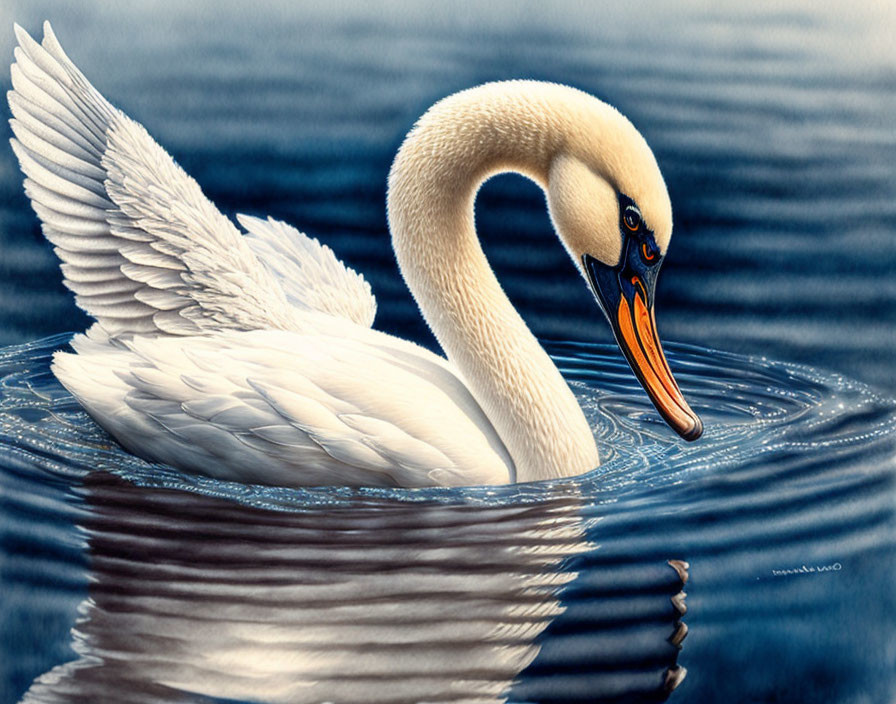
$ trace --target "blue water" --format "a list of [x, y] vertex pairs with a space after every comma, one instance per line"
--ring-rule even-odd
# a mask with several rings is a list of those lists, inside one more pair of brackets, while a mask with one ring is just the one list
[[707, 430], [700, 443], [686, 444], [665, 428], [613, 347], [564, 343], [550, 348], [587, 411], [606, 460], [598, 470], [579, 478], [506, 487], [432, 490], [318, 488], [301, 490], [226, 483], [144, 463], [114, 445], [48, 372], [49, 355], [68, 339], [60, 336], [0, 352], [0, 479], [4, 533], [4, 699], [43, 702], [104, 700], [110, 692], [128, 691], [128, 701], [203, 701], [206, 697], [240, 701], [425, 701], [566, 702], [664, 701], [674, 681], [676, 702], [890, 702], [896, 690], [896, 594], [896, 404], [859, 383], [803, 367], [671, 344], [670, 361]]
[[[104, 94], [147, 127], [226, 213], [272, 214], [320, 237], [371, 282], [379, 304], [376, 327], [433, 345], [393, 264], [384, 215], [385, 178], [392, 155], [415, 118], [437, 98], [486, 80], [521, 77], [567, 82], [602, 97], [627, 113], [654, 149], [672, 194], [676, 231], [657, 287], [659, 326], [672, 366], [707, 429], [702, 441], [686, 446], [664, 427], [613, 347], [606, 324], [559, 244], [551, 239], [542, 194], [521, 179], [501, 176], [485, 185], [476, 207], [484, 248], [512, 300], [539, 337], [570, 342], [549, 344], [594, 425], [606, 464], [576, 481], [460, 491], [286, 490], [221, 483], [146, 464], [124, 453], [88, 419], [48, 372], [49, 353], [67, 342], [68, 334], [0, 351], [0, 701], [107, 701], [114, 692], [131, 701], [414, 701], [420, 698], [520, 702], [625, 701], [892, 703], [896, 698], [896, 411], [892, 353], [896, 340], [896, 129], [896, 76], [892, 10], [884, 4], [783, 2], [747, 9], [736, 3], [489, 3], [458, 9], [433, 3], [329, 3], [298, 8], [291, 3], [77, 3], [13, 0], [0, 7], [0, 56], [11, 57], [13, 19], [34, 33], [48, 17], [68, 52]], [[40, 234], [10, 150], [0, 149], [0, 344], [20, 343], [88, 325], [62, 286], [56, 260]]]

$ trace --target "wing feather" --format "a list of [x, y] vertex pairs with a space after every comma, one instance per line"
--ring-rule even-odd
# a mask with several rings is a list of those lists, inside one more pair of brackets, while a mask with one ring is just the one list
[[265, 220], [238, 213], [237, 219], [247, 232], [249, 246], [264, 266], [282, 285], [290, 304], [301, 310], [326, 312], [332, 315], [344, 317], [366, 327], [372, 326], [376, 311], [376, 302], [369, 285], [361, 275], [343, 264], [329, 247], [302, 233], [288, 224], [269, 218]]
[[107, 102], [67, 57], [47, 22], [41, 45], [16, 25], [18, 43], [11, 71], [13, 90], [7, 93], [12, 114], [13, 148], [25, 175], [25, 190], [60, 260], [66, 285], [75, 293], [77, 303], [113, 337], [134, 333], [193, 335], [224, 330], [282, 329], [299, 331], [308, 324], [304, 314], [316, 312], [342, 316], [369, 326], [376, 306], [366, 281], [342, 265], [328, 248], [281, 223], [245, 218], [253, 237], [246, 237], [205, 197], [200, 188], [149, 135], [144, 128]]

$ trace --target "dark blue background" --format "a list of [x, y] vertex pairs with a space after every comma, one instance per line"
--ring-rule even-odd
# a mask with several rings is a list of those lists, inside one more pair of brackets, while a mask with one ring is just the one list
[[[68, 53], [105, 96], [147, 127], [226, 213], [272, 214], [322, 239], [370, 279], [379, 302], [378, 327], [433, 344], [394, 266], [385, 223], [385, 180], [393, 153], [417, 116], [439, 97], [484, 81], [520, 77], [561, 81], [594, 93], [627, 113], [653, 146], [668, 183], [675, 212], [675, 233], [658, 288], [658, 322], [663, 338], [811, 364], [839, 371], [893, 392], [891, 350], [896, 340], [895, 232], [896, 228], [896, 52], [892, 44], [893, 12], [885, 7], [857, 9], [850, 3], [781, 3], [747, 10], [738, 3], [669, 2], [629, 7], [627, 3], [350, 3], [144, 3], [138, 8], [102, 3], [6, 2], [0, 13], [0, 55], [11, 61], [13, 19], [39, 35], [41, 20], [49, 18]], [[478, 203], [479, 225], [489, 258], [513, 300], [539, 337], [607, 342], [611, 335], [581, 280], [552, 236], [539, 189], [517, 177], [503, 176], [486, 185]], [[0, 147], [0, 344], [87, 326], [60, 282], [58, 267], [27, 203], [11, 149]]]

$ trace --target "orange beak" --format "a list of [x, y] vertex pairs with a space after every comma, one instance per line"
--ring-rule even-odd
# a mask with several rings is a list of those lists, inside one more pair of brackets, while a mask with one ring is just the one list
[[630, 365], [658, 411], [664, 419], [680, 436], [689, 441], [698, 439], [703, 431], [702, 422], [686, 402], [670, 370], [657, 333], [653, 307], [648, 308], [644, 283], [635, 275], [632, 280], [635, 290], [631, 307], [624, 296], [620, 297], [614, 328], [619, 329], [617, 340]]
[[618, 266], [613, 267], [603, 264], [589, 255], [583, 256], [583, 264], [594, 293], [610, 323], [618, 344], [633, 371], [663, 419], [684, 439], [690, 441], [698, 439], [703, 431], [702, 422], [686, 402], [671, 372], [657, 333], [652, 301], [658, 265], [646, 267], [627, 252]]

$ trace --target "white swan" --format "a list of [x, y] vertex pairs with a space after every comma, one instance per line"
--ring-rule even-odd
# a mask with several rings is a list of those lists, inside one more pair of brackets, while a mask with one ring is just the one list
[[672, 235], [671, 207], [663, 179], [649, 147], [628, 120], [611, 107], [579, 91], [559, 85], [525, 81], [488, 84], [445, 98], [421, 118], [398, 152], [389, 177], [388, 215], [393, 245], [403, 275], [449, 361], [413, 344], [371, 329], [376, 303], [364, 278], [341, 264], [329, 249], [282, 222], [239, 216], [245, 236], [211, 204], [196, 184], [139, 125], [108, 103], [65, 55], [47, 22], [42, 46], [18, 26], [9, 103], [14, 116], [12, 145], [25, 176], [25, 190], [61, 260], [65, 283], [97, 324], [71, 342], [77, 354], [57, 353], [52, 370], [91, 415], [127, 449], [146, 458], [221, 478], [292, 486], [337, 484], [418, 486], [493, 484], [575, 475], [599, 465], [593, 434], [567, 384], [503, 293], [480, 248], [474, 228], [473, 203], [480, 183], [498, 172], [517, 171], [544, 187], [554, 227], [610, 319], [620, 346], [660, 412], [682, 436], [693, 440], [703, 429], [674, 382], [656, 336], [652, 302], [655, 277]]

